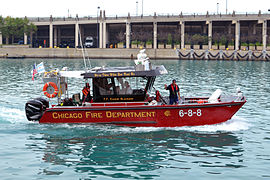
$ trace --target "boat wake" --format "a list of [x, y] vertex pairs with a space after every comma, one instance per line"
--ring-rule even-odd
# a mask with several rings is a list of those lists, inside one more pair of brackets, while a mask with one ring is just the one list
[[106, 133], [113, 134], [120, 134], [141, 133], [155, 132], [162, 131], [181, 131], [194, 132], [205, 133], [226, 132], [233, 132], [245, 130], [249, 129], [251, 126], [251, 124], [249, 124], [248, 120], [244, 118], [236, 116], [232, 116], [234, 117], [230, 120], [223, 123], [213, 125], [195, 126], [173, 127], [136, 127], [116, 126], [112, 125], [88, 124], [89, 123], [81, 124], [69, 124], [63, 123], [51, 126], [47, 124], [47, 125], [44, 126], [54, 129], [54, 128], [59, 129], [57, 128], [64, 129], [70, 129], [84, 131], [84, 130], [91, 131]]
[[27, 120], [26, 119], [24, 110], [22, 110], [15, 108], [4, 107], [0, 107], [0, 123], [13, 123], [11, 124], [20, 123], [27, 123]]
[[233, 116], [232, 119], [229, 120], [223, 123], [212, 125], [194, 126], [174, 127], [162, 127], [158, 128], [154, 127], [138, 127], [134, 128], [122, 127], [118, 129], [114, 129], [114, 130], [129, 133], [138, 133], [142, 132], [159, 131], [165, 130], [180, 131], [200, 132], [212, 133], [217, 132], [230, 132], [246, 130], [250, 128], [251, 126], [246, 119], [241, 117], [235, 116]]
[[232, 119], [229, 120], [225, 122], [219, 124], [211, 125], [198, 126], [188, 127], [182, 127], [178, 129], [189, 131], [209, 132], [219, 132], [217, 131], [226, 132], [230, 132], [246, 130], [250, 128], [251, 126], [246, 119], [241, 117], [235, 116], [233, 116]]

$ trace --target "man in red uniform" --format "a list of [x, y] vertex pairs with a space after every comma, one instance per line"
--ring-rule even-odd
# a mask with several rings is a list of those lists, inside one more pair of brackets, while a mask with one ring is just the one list
[[84, 104], [85, 101], [86, 102], [91, 102], [92, 98], [90, 94], [90, 87], [89, 83], [86, 83], [86, 85], [82, 91], [83, 95], [82, 99]]
[[165, 83], [165, 89], [170, 91], [169, 100], [170, 98], [170, 105], [177, 104], [179, 103], [180, 95], [180, 93], [178, 85], [177, 86], [176, 81], [175, 78], [172, 82], [172, 84], [168, 86]]

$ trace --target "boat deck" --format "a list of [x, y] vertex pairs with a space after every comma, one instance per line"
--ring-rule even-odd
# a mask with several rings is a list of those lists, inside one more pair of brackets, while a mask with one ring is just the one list
[[[137, 107], [146, 106], [166, 105], [169, 105], [169, 97], [162, 97], [162, 101], [160, 102], [153, 101], [151, 102], [144, 101], [136, 102], [96, 102], [92, 103], [86, 102], [79, 106], [82, 107], [128, 107], [134, 107], [139, 106]], [[239, 99], [239, 97], [237, 96], [227, 95], [223, 95], [215, 102], [210, 102], [208, 101], [209, 97], [186, 97], [182, 96], [178, 105], [182, 105], [180, 106], [186, 105], [205, 104], [217, 103], [221, 103], [234, 102], [243, 101], [243, 99]], [[63, 107], [63, 108], [68, 106], [62, 106], [56, 105], [52, 107], [56, 107], [59, 108]], [[75, 105], [71, 107], [78, 106], [79, 105]]]

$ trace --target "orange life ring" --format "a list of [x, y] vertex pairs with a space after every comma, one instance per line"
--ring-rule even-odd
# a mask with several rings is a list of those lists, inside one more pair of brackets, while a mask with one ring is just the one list
[[199, 104], [207, 103], [209, 101], [201, 99], [200, 99], [196, 102]]
[[[48, 97], [49, 98], [53, 98], [57, 96], [59, 90], [58, 89], [57, 85], [53, 82], [48, 82], [44, 85], [43, 89], [44, 95]], [[52, 86], [54, 88], [54, 92], [51, 94], [48, 93], [47, 90], [49, 86]]]

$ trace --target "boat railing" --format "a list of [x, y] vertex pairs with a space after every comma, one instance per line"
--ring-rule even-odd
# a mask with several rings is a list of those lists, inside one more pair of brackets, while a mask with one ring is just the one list
[[201, 104], [204, 103], [208, 103], [208, 98], [210, 97], [183, 97], [185, 96], [181, 97], [180, 104], [192, 104], [197, 103]]
[[116, 107], [117, 105], [117, 107], [121, 106], [119, 107], [132, 106], [136, 106], [147, 105], [147, 102], [105, 102], [103, 103], [84, 103], [83, 106], [101, 107]]

